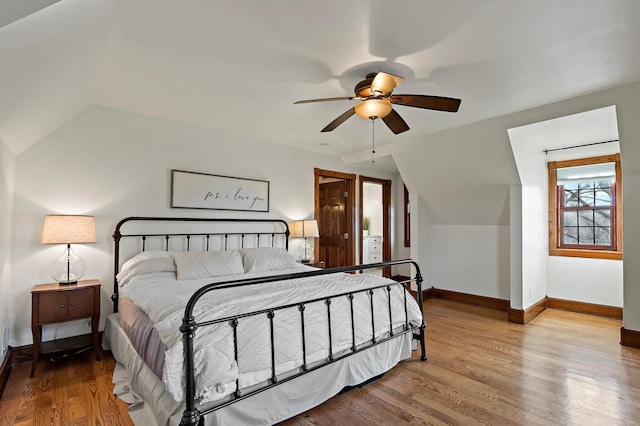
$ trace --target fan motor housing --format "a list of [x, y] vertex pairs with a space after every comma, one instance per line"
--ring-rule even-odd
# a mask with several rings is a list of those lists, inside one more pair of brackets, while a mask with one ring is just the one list
[[375, 95], [371, 90], [371, 85], [377, 73], [370, 73], [366, 75], [366, 79], [359, 82], [355, 85], [354, 91], [356, 96], [361, 97], [367, 97]]

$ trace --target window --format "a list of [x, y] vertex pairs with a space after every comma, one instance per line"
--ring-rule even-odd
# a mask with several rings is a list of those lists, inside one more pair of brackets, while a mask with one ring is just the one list
[[621, 219], [622, 201], [620, 156], [612, 155], [575, 160], [552, 162], [548, 162], [549, 183], [549, 254], [556, 256], [567, 256], [612, 259], [622, 259], [622, 223]]

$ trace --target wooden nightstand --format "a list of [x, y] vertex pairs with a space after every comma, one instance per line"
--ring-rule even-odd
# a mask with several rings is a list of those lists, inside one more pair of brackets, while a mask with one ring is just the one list
[[[62, 285], [54, 283], [35, 285], [32, 290], [32, 318], [33, 354], [31, 374], [33, 378], [38, 360], [40, 354], [49, 354], [86, 347], [93, 344], [96, 360], [100, 361], [100, 353], [98, 329], [100, 316], [100, 288], [101, 284], [99, 280], [85, 280], [72, 285]], [[85, 318], [92, 318], [92, 333], [88, 334], [45, 342], [41, 342], [43, 325], [67, 322]]]
[[303, 264], [309, 266], [318, 268], [323, 269], [325, 268], [325, 262], [323, 261], [311, 261], [309, 262], [300, 262]]

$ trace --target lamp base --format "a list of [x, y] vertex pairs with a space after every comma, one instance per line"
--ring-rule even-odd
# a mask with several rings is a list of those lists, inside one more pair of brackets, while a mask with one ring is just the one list
[[83, 260], [75, 254], [69, 244], [60, 257], [53, 262], [50, 267], [50, 271], [52, 278], [61, 285], [68, 285], [77, 284], [78, 280], [84, 275], [85, 269], [85, 264]]
[[313, 261], [314, 257], [314, 246], [308, 242], [308, 238], [304, 237], [304, 249], [305, 247], [304, 256], [302, 260], [301, 258], [301, 263], [310, 263]]

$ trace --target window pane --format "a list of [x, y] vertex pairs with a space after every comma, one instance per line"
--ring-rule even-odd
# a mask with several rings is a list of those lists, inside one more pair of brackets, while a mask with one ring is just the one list
[[594, 229], [592, 228], [579, 228], [578, 237], [578, 244], [589, 245], [593, 245], [594, 243]]
[[563, 214], [563, 221], [564, 219], [563, 226], [565, 227], [570, 226], [577, 226], [578, 222], [577, 215], [578, 212], [574, 210], [575, 211], [564, 211]]
[[564, 186], [564, 206], [570, 207], [574, 207], [578, 206], [578, 184], [568, 184]]
[[578, 228], [576, 227], [565, 227], [564, 230], [563, 240], [563, 244], [577, 244], [578, 242], [577, 234], [578, 232]]
[[578, 226], [583, 227], [590, 227], [594, 226], [593, 217], [593, 210], [580, 210], [578, 214]]
[[594, 191], [593, 186], [590, 182], [586, 184], [579, 184], [579, 206], [594, 206]]
[[595, 244], [602, 245], [611, 245], [610, 228], [608, 227], [596, 227], [595, 229], [594, 227], [595, 235]]
[[610, 227], [611, 225], [611, 214], [610, 210], [606, 209], [608, 210], [595, 210], [594, 213], [595, 226], [601, 226]]
[[608, 182], [600, 182], [596, 189], [595, 202], [595, 206], [604, 206], [611, 205], [612, 200], [611, 197], [611, 188]]
[[599, 180], [615, 180], [615, 162], [609, 162], [607, 163], [596, 163], [592, 164], [558, 168], [557, 171], [557, 183], [566, 185], [574, 182], [578, 183]]

